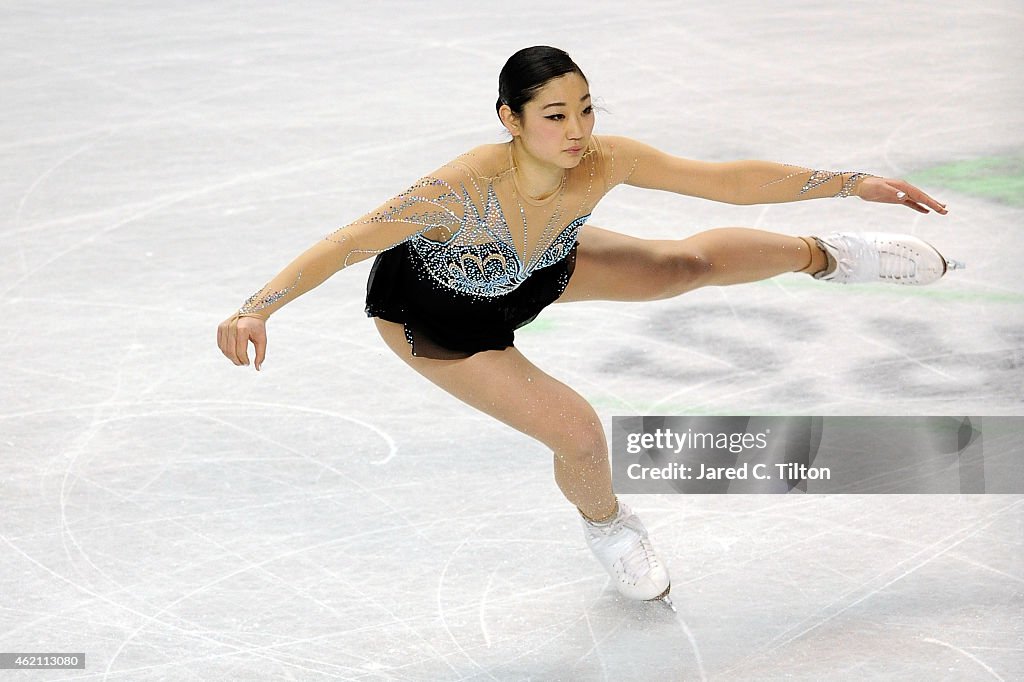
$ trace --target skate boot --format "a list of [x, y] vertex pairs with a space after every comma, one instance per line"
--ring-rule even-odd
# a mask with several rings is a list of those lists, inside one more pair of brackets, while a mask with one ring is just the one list
[[918, 285], [929, 284], [939, 279], [950, 269], [963, 269], [965, 264], [944, 258], [937, 250], [925, 241], [910, 235], [869, 232], [861, 233], [833, 233], [824, 237], [813, 237], [828, 256], [829, 265], [826, 270], [814, 275], [816, 279], [847, 284], [881, 281], [899, 284]]
[[613, 579], [620, 593], [629, 598], [639, 600], [662, 600], [674, 610], [674, 606], [668, 596], [670, 588], [670, 579], [666, 568], [653, 549], [646, 530], [639, 518], [624, 504], [620, 502], [615, 516], [608, 521], [597, 523], [581, 516], [585, 534], [589, 547]]

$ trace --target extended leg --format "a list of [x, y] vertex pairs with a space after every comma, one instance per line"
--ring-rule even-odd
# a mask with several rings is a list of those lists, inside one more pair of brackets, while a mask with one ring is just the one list
[[827, 266], [827, 257], [814, 240], [747, 228], [717, 228], [680, 240], [651, 240], [641, 239], [587, 225], [580, 233], [576, 270], [561, 300], [615, 300], [630, 301], [668, 298], [704, 286], [717, 286], [757, 281], [788, 272], [819, 272]]
[[836, 233], [817, 238], [792, 236], [747, 228], [717, 228], [680, 240], [644, 240], [589, 225], [581, 230], [575, 271], [560, 301], [592, 300], [640, 301], [672, 297], [703, 286], [719, 286], [757, 281], [788, 272], [829, 273], [823, 279], [838, 283], [885, 282], [916, 285], [932, 283], [942, 277], [948, 269], [963, 268], [963, 264], [945, 258], [929, 244], [914, 236], [877, 233]]

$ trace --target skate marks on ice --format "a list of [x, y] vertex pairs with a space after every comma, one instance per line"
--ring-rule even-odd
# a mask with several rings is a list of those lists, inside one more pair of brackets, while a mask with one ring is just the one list
[[[978, 676], [979, 661], [1005, 679], [1015, 679], [1021, 670], [1020, 639], [1024, 625], [1019, 609], [1022, 584], [1020, 531], [1024, 520], [1024, 504], [1014, 496], [884, 496], [885, 504], [865, 505], [865, 496], [810, 496], [739, 499], [733, 496], [701, 496], [689, 505], [687, 534], [656, 530], [674, 568], [685, 554], [683, 573], [675, 567], [673, 581], [677, 602], [702, 604], [688, 624], [700, 633], [705, 665], [712, 679], [773, 679], [790, 676], [800, 680], [863, 674], [873, 678], [906, 675], [923, 678]], [[971, 653], [969, 659], [956, 656], [955, 646]], [[953, 646], [936, 652], [934, 640]], [[738, 633], [745, 633], [741, 647], [734, 646]], [[973, 624], [986, 621], [984, 636]]]
[[[678, 616], [662, 603], [634, 602], [620, 597], [584, 545], [575, 520], [562, 507], [489, 515], [474, 520], [466, 538], [452, 549], [442, 569], [437, 588], [437, 615], [450, 642], [447, 660], [474, 679], [634, 679], [639, 670], [652, 679], [670, 679], [684, 671], [689, 679], [703, 679], [694, 647]], [[666, 649], [666, 639], [677, 645]], [[550, 522], [564, 517], [566, 524]]]
[[[11, 458], [4, 486], [14, 502], [5, 511], [3, 575], [18, 577], [0, 615], [7, 642], [75, 629], [82, 622], [97, 630], [117, 622], [117, 637], [88, 650], [105, 679], [159, 679], [173, 669], [204, 677], [303, 674], [355, 679], [368, 675], [417, 679], [507, 678], [540, 675], [556, 679], [575, 669], [585, 678], [601, 669], [613, 680], [628, 674], [631, 648], [642, 648], [653, 656], [648, 668], [659, 677], [686, 666], [687, 654], [653, 657], [674, 626], [662, 606], [629, 604], [608, 596], [607, 578], [586, 549], [576, 521], [550, 488], [549, 456], [527, 448], [492, 423], [479, 442], [503, 443], [486, 462], [452, 456], [452, 442], [472, 443], [482, 429], [471, 416], [444, 433], [399, 430], [406, 447], [395, 455], [393, 434], [330, 411], [280, 402], [157, 401], [150, 403], [106, 402], [92, 418], [80, 415], [81, 407], [26, 414], [9, 436], [23, 447], [36, 438], [38, 451], [53, 453], [42, 479], [32, 458]], [[485, 496], [452, 497], [453, 489], [486, 490], [497, 483], [515, 512], [496, 511]], [[537, 507], [538, 489], [550, 493], [551, 507]], [[52, 530], [46, 518], [61, 518], [59, 529]]]
[[[1024, 304], [1000, 304], [1004, 317], [1001, 323], [993, 316], [988, 336], [967, 325], [951, 328], [948, 320], [949, 304], [924, 298], [883, 297], [876, 290], [834, 287], [833, 291], [816, 292], [798, 307], [762, 289], [744, 294], [735, 291], [695, 292], [682, 299], [632, 310], [633, 343], [626, 339], [612, 347], [583, 347], [580, 352], [597, 359], [596, 368], [603, 379], [585, 395], [612, 414], [776, 414], [782, 412], [809, 414], [889, 413], [894, 402], [916, 412], [946, 413], [953, 407], [974, 406], [980, 414], [1013, 414], [1024, 401], [1024, 324], [1013, 321], [1018, 313], [1024, 314]], [[616, 310], [606, 303], [605, 316]]]
[[[324, 520], [360, 517], [359, 509], [376, 508], [378, 533], [381, 519], [414, 537], [418, 529], [385, 500], [382, 493], [404, 486], [369, 484], [364, 476], [380, 471], [371, 458], [341, 470], [327, 453], [312, 457], [308, 434], [329, 431], [369, 455], [378, 451], [384, 458], [392, 449], [386, 439], [342, 416], [300, 408], [310, 419], [289, 419], [288, 405], [175, 404], [104, 405], [117, 416], [88, 420], [77, 437], [53, 442], [54, 457], [44, 487], [56, 487], [53, 506], [32, 496], [34, 463], [24, 458], [10, 461], [8, 483], [35, 515], [15, 503], [5, 525], [3, 541], [13, 551], [5, 575], [21, 575], [15, 566], [34, 566], [61, 583], [51, 596], [62, 604], [57, 622], [72, 628], [77, 620], [101, 626], [109, 620], [123, 622], [122, 640], [112, 642], [102, 661], [112, 678], [158, 673], [166, 664], [165, 655], [151, 650], [154, 638], [189, 654], [176, 658], [175, 666], [212, 673], [218, 660], [230, 669], [241, 659], [260, 661], [271, 669], [297, 662], [288, 648], [306, 648], [319, 636], [303, 627], [290, 628], [288, 638], [266, 637], [296, 611], [332, 614], [338, 623], [348, 620], [350, 607], [336, 597], [349, 591], [367, 611], [381, 610], [401, 628], [403, 620], [353, 579], [330, 569], [338, 561], [316, 558], [353, 541], [373, 546], [373, 539], [343, 534]], [[21, 613], [16, 625], [4, 631], [11, 643], [45, 625], [52, 631], [54, 618], [38, 612], [40, 595], [31, 589], [9, 590], [4, 620]], [[58, 413], [35, 415], [38, 422], [71, 425], [79, 418]], [[40, 509], [61, 519], [57, 531], [36, 522]], [[359, 673], [338, 658], [322, 668], [337, 674]], [[63, 546], [63, 551], [39, 551], [54, 545]], [[329, 428], [332, 415], [343, 428]], [[125, 460], [118, 456], [127, 449], [133, 454]], [[273, 424], [272, 435], [260, 427]]]
[[[1024, 622], [1012, 610], [1020, 605], [1021, 576], [1019, 535], [1024, 502], [1009, 495], [1000, 497], [1004, 504], [976, 514], [973, 521], [954, 531], [933, 533], [917, 542], [908, 542], [905, 534], [878, 534], [876, 538], [896, 548], [894, 559], [863, 573], [865, 579], [840, 587], [826, 599], [762, 643], [744, 659], [719, 670], [728, 678], [744, 679], [785, 664], [786, 675], [814, 677], [816, 669], [882, 678], [900, 669], [922, 677], [955, 673], [962, 678], [1014, 679], [1021, 670], [1020, 632], [1024, 631]], [[961, 629], [964, 619], [991, 617], [998, 645], [975, 645], [975, 635]], [[1012, 548], [999, 559], [983, 562], [973, 559], [978, 548], [993, 542], [1009, 542]], [[942, 578], [946, 566], [959, 566], [963, 579], [951, 582]], [[934, 591], [931, 597], [924, 597], [923, 585]]]

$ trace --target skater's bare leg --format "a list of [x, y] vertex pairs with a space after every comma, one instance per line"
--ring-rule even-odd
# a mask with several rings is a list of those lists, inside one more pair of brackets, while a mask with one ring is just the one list
[[580, 233], [575, 272], [559, 301], [590, 300], [640, 301], [669, 298], [703, 286], [716, 286], [752, 282], [789, 272], [817, 273], [827, 267], [827, 257], [814, 240], [747, 228], [720, 228], [707, 231], [682, 240], [655, 240], [641, 239], [588, 225]]
[[439, 360], [412, 356], [401, 325], [376, 318], [377, 327], [386, 344], [412, 368], [455, 397], [548, 446], [554, 453], [555, 480], [565, 497], [589, 518], [599, 520], [609, 517], [616, 511], [616, 500], [612, 487], [606, 437], [598, 416], [590, 404], [574, 390], [542, 371], [513, 347], [500, 351], [485, 351], [461, 360]]

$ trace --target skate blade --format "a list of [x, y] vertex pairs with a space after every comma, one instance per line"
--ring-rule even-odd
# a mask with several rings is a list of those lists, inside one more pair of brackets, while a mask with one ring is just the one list
[[660, 601], [667, 605], [672, 611], [677, 613], [678, 611], [669, 595], [671, 588], [670, 584], [661, 595], [652, 599], [648, 600], [652, 602], [656, 601]]
[[947, 258], [945, 259], [946, 265], [947, 270], [961, 270], [966, 269], [966, 265], [963, 261], [959, 261]]

